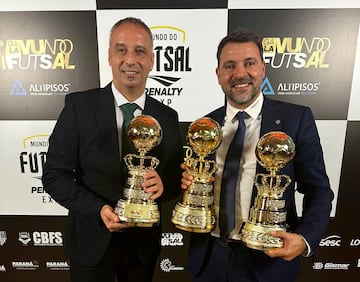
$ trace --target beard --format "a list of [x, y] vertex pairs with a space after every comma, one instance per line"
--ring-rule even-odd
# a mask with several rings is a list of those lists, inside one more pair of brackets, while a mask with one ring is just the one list
[[256, 88], [247, 90], [242, 92], [238, 92], [232, 91], [233, 89], [232, 88], [225, 90], [223, 87], [223, 90], [228, 101], [234, 106], [238, 108], [244, 108], [244, 106], [248, 106], [249, 105], [257, 98], [260, 93], [260, 89]]

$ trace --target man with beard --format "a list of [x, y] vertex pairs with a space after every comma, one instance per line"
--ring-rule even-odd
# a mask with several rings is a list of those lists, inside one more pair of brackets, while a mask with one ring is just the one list
[[[315, 252], [328, 223], [333, 196], [325, 169], [322, 150], [314, 118], [311, 111], [308, 107], [270, 100], [261, 93], [261, 85], [265, 75], [262, 44], [257, 35], [245, 30], [238, 30], [226, 36], [219, 44], [217, 54], [218, 65], [216, 71], [218, 81], [226, 97], [226, 104], [207, 115], [222, 125], [223, 141], [213, 156], [219, 167], [215, 174], [214, 189], [214, 204], [217, 217], [217, 225], [210, 234], [192, 233], [190, 243], [188, 269], [192, 276], [194, 282], [269, 282], [273, 281], [292, 282], [299, 276], [301, 255], [310, 256]], [[291, 137], [295, 143], [296, 153], [294, 159], [281, 170], [281, 174], [289, 175], [292, 181], [284, 194], [289, 231], [272, 231], [271, 235], [281, 239], [284, 247], [263, 251], [251, 249], [241, 243], [241, 228], [248, 218], [250, 208], [253, 204], [256, 193], [253, 180], [256, 173], [269, 173], [257, 163], [255, 149], [259, 138], [269, 131], [282, 131]], [[228, 150], [237, 130], [244, 136], [242, 148], [227, 155]], [[295, 202], [295, 182], [297, 191], [305, 196], [301, 220], [297, 218]], [[182, 188], [187, 190], [193, 178], [184, 171], [182, 181]], [[222, 184], [233, 182], [234, 196], [223, 196], [222, 190], [229, 189]], [[232, 171], [225, 164], [232, 159], [239, 166]], [[236, 199], [231, 202], [222, 203], [225, 197]], [[229, 212], [229, 205], [233, 205], [233, 212]], [[236, 161], [236, 155], [242, 155]], [[225, 218], [229, 216], [233, 219]]]

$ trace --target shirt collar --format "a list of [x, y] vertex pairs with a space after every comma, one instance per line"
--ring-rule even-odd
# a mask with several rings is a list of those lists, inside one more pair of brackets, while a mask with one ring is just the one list
[[[261, 112], [262, 107], [264, 99], [263, 95], [261, 92], [260, 94], [253, 103], [246, 108], [241, 111], [245, 111], [251, 118], [256, 119], [259, 115]], [[229, 121], [233, 120], [233, 119], [239, 111], [239, 109], [234, 107], [227, 102], [226, 113], [226, 119], [231, 120]]]
[[[115, 102], [118, 107], [126, 103], [129, 103], [129, 101], [118, 91], [114, 85], [114, 83], [112, 83], [111, 88], [112, 86], [112, 91], [114, 96]], [[132, 102], [130, 103], [134, 103], [142, 110], [144, 110], [146, 95], [144, 94], [142, 94], [139, 98]]]

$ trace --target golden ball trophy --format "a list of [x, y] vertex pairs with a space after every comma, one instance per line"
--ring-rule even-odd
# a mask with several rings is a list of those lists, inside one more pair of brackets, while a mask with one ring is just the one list
[[[213, 152], [220, 144], [222, 139], [221, 126], [214, 120], [207, 117], [202, 117], [190, 124], [187, 135], [189, 146], [186, 151], [186, 155], [184, 160], [186, 172], [194, 177], [191, 185], [183, 194], [182, 201], [177, 203], [173, 211], [172, 219], [171, 220], [175, 225], [179, 229], [191, 232], [203, 233], [210, 232], [215, 226], [216, 219], [215, 218], [213, 187], [211, 177], [218, 168], [214, 160], [205, 160], [206, 156]], [[193, 151], [198, 157], [193, 157]]]
[[269, 171], [269, 174], [265, 174], [259, 173], [255, 175], [254, 181], [257, 188], [257, 194], [252, 209], [251, 207], [249, 218], [241, 230], [241, 237], [244, 244], [250, 248], [260, 250], [265, 250], [282, 247], [283, 244], [280, 238], [269, 235], [270, 231], [280, 230], [287, 231], [285, 201], [282, 197], [285, 190], [291, 182], [290, 176], [284, 175], [277, 175], [278, 170], [284, 167], [288, 162], [292, 160], [295, 154], [295, 146], [293, 141], [290, 136], [280, 131], [272, 131], [262, 136], [257, 144], [256, 151], [256, 156], [259, 163]]
[[158, 206], [154, 201], [150, 199], [151, 194], [144, 191], [141, 185], [144, 180], [143, 175], [148, 171], [153, 170], [159, 165], [159, 160], [155, 157], [145, 155], [152, 147], [159, 145], [162, 139], [162, 130], [160, 125], [156, 119], [148, 115], [141, 115], [134, 118], [130, 123], [128, 127], [128, 137], [136, 149], [139, 153], [139, 155], [133, 154], [127, 154], [124, 158], [124, 160], [128, 169], [128, 176], [126, 186], [124, 190], [123, 198], [120, 198], [115, 208], [115, 212], [119, 217], [121, 221], [131, 223], [135, 226], [142, 227], [151, 227], [159, 223], [160, 217]]

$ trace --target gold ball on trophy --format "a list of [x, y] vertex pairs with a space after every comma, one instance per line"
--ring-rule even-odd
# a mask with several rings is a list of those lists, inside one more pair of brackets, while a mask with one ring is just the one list
[[128, 127], [128, 136], [129, 140], [133, 143], [135, 148], [140, 152], [146, 153], [152, 148], [160, 144], [162, 137], [162, 130], [160, 125], [156, 119], [151, 116], [147, 115], [139, 115], [133, 119], [130, 123]]
[[293, 141], [290, 136], [283, 132], [279, 131], [273, 131], [267, 133], [261, 137], [257, 144], [256, 151], [256, 156], [258, 161], [261, 165], [269, 170], [276, 170], [280, 169], [285, 166], [288, 162], [292, 160], [295, 154], [295, 145]]
[[199, 156], [206, 156], [213, 152], [220, 144], [222, 139], [221, 127], [216, 121], [207, 117], [203, 117], [198, 119], [191, 123], [189, 127], [187, 136], [189, 144], [195, 153]]

